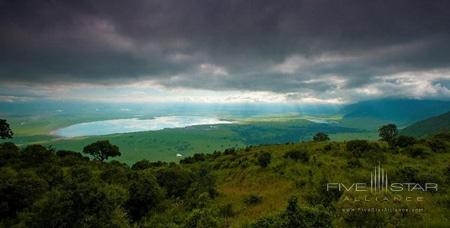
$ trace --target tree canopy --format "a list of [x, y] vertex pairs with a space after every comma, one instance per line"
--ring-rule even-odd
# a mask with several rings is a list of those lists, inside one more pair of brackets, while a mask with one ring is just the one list
[[379, 136], [382, 140], [387, 142], [391, 145], [394, 143], [396, 138], [398, 134], [398, 130], [396, 125], [394, 124], [388, 124], [383, 126], [377, 131], [379, 132]]
[[85, 153], [89, 154], [94, 157], [94, 159], [102, 161], [106, 160], [110, 157], [120, 156], [121, 154], [118, 147], [117, 146], [112, 144], [107, 140], [102, 140], [104, 141], [98, 141], [89, 145], [85, 146], [83, 149], [83, 153]]
[[0, 119], [0, 138], [3, 139], [12, 138], [13, 134], [12, 129], [11, 131], [10, 126], [5, 119]]
[[330, 140], [329, 136], [326, 134], [322, 132], [320, 132], [316, 133], [313, 137], [313, 141], [317, 142], [326, 141]]

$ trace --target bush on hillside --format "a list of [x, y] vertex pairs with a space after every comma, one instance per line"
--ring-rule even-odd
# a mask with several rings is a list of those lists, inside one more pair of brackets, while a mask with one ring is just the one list
[[156, 176], [159, 185], [166, 189], [167, 195], [174, 198], [180, 198], [184, 196], [189, 188], [193, 181], [192, 173], [185, 169], [179, 166], [171, 167], [161, 169], [157, 171]]
[[346, 147], [347, 151], [351, 152], [355, 157], [359, 157], [364, 153], [368, 151], [369, 151], [370, 147], [368, 142], [365, 140], [351, 140], [346, 143]]
[[254, 205], [258, 204], [262, 202], [262, 197], [257, 195], [252, 194], [244, 198], [244, 203], [247, 205]]
[[292, 160], [304, 162], [308, 162], [310, 158], [309, 153], [305, 150], [292, 150], [287, 152], [286, 152], [283, 157], [286, 158], [292, 159]]
[[341, 149], [341, 147], [340, 143], [336, 142], [331, 142], [327, 143], [325, 146], [324, 144], [323, 150], [326, 151], [337, 151]]
[[400, 169], [396, 171], [396, 177], [403, 182], [417, 183], [418, 181], [418, 175], [419, 171], [416, 169], [412, 167], [407, 166]]
[[401, 148], [403, 148], [414, 145], [416, 143], [416, 139], [413, 137], [401, 135], [395, 139], [395, 145]]
[[261, 167], [265, 168], [266, 167], [270, 164], [271, 160], [272, 157], [270, 153], [266, 152], [263, 152], [258, 155], [258, 163]]
[[186, 228], [212, 228], [219, 227], [219, 221], [218, 221], [210, 210], [202, 209], [194, 209], [186, 220], [184, 226]]
[[321, 227], [325, 228], [332, 227], [332, 223], [330, 214], [323, 208], [301, 208], [297, 206], [297, 197], [291, 197], [288, 202], [288, 205], [284, 212], [277, 216], [264, 218], [260, 219], [250, 227], [258, 228], [275, 227], [289, 228], [292, 227], [299, 227], [310, 228]]
[[133, 179], [128, 191], [129, 195], [129, 199], [126, 203], [126, 208], [129, 213], [131, 218], [135, 221], [139, 220], [144, 216], [151, 210], [155, 208], [162, 201], [164, 196], [163, 191], [158, 184], [154, 176], [144, 171], [145, 172], [139, 172], [134, 175]]
[[223, 154], [226, 155], [236, 155], [236, 149], [234, 148], [228, 148], [224, 150]]
[[450, 165], [448, 165], [446, 169], [444, 171], [444, 176], [445, 176], [448, 183], [450, 183]]
[[416, 158], [424, 158], [430, 155], [430, 150], [428, 147], [421, 145], [414, 145], [412, 146], [406, 147], [404, 151], [411, 157]]
[[29, 145], [22, 150], [22, 155], [26, 164], [32, 166], [45, 163], [53, 162], [55, 157], [54, 151], [46, 148], [44, 146], [40, 145]]
[[440, 153], [447, 152], [449, 148], [444, 140], [438, 137], [432, 137], [434, 138], [427, 139], [425, 144], [434, 152]]
[[154, 162], [151, 162], [147, 160], [140, 160], [132, 165], [131, 169], [134, 170], [145, 170], [145, 169], [161, 167], [169, 165], [167, 163], [167, 162], [158, 161]]
[[357, 158], [352, 158], [348, 160], [347, 163], [347, 167], [352, 169], [355, 168], [360, 168], [362, 165], [359, 159]]
[[180, 164], [192, 164], [198, 162], [205, 161], [207, 157], [208, 156], [202, 153], [197, 153], [192, 156], [184, 158], [185, 159], [180, 160]]

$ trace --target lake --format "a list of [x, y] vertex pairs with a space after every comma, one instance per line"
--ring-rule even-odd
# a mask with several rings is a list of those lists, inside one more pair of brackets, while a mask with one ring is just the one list
[[58, 129], [52, 133], [62, 137], [77, 137], [82, 136], [105, 135], [119, 133], [125, 133], [145, 131], [153, 131], [170, 128], [181, 128], [191, 126], [202, 125], [230, 124], [234, 122], [213, 117], [191, 116], [163, 116], [159, 117], [156, 117], [152, 119], [140, 119], [136, 118], [122, 119], [117, 119], [89, 122], [76, 124], [63, 128]]

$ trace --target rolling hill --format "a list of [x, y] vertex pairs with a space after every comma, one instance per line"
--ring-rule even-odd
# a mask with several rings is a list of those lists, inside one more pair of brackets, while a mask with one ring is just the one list
[[399, 125], [406, 125], [434, 116], [450, 111], [450, 102], [446, 101], [432, 100], [397, 99], [396, 99], [382, 99], [378, 100], [373, 100], [360, 102], [343, 107], [340, 112], [341, 112], [344, 118], [348, 120], [361, 119], [371, 120], [385, 122], [393, 122]]
[[412, 136], [417, 137], [424, 137], [426, 136], [444, 132], [450, 132], [450, 112], [447, 112], [447, 113], [429, 118], [415, 123], [403, 129], [400, 133], [404, 135]]

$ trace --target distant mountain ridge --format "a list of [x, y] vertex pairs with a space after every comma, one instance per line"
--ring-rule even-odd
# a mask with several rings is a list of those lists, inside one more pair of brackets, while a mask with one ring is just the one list
[[450, 101], [430, 100], [399, 99], [398, 99], [384, 99], [380, 100], [375, 100], [365, 101], [345, 106], [340, 110], [345, 119], [360, 118], [369, 118], [394, 122], [400, 124], [410, 124], [427, 118], [445, 113], [450, 111]]
[[450, 112], [447, 112], [447, 113], [429, 118], [415, 123], [403, 129], [400, 133], [403, 135], [405, 135], [417, 137], [423, 137], [439, 133], [446, 132], [450, 132]]

